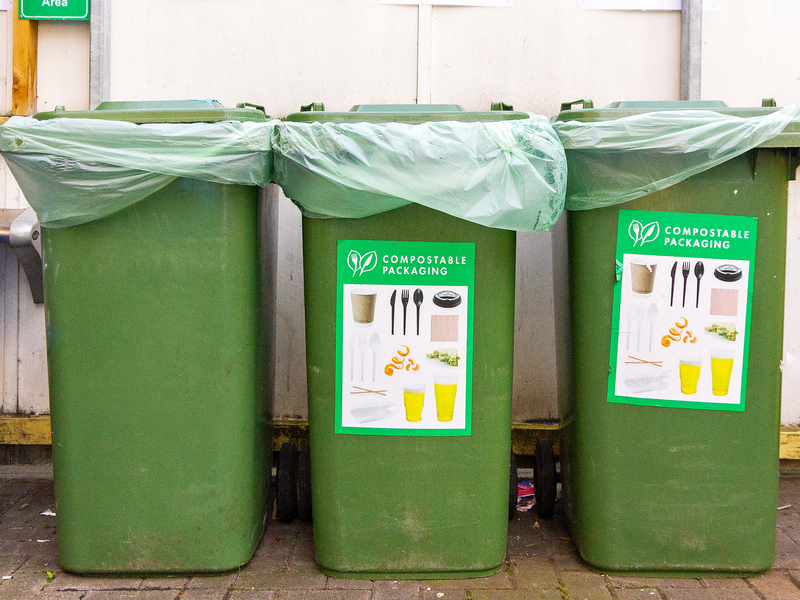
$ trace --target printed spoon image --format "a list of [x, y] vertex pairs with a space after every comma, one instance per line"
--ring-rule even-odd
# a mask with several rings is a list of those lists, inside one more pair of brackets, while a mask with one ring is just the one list
[[417, 308], [416, 317], [417, 315], [417, 335], [419, 335], [420, 315], [420, 308], [423, 301], [423, 293], [421, 289], [417, 288], [413, 295], [413, 300]]
[[353, 333], [350, 339], [349, 347], [350, 351], [350, 357], [351, 371], [350, 376], [351, 382], [354, 378], [354, 354], [356, 335], [357, 334]]
[[627, 333], [626, 346], [626, 350], [630, 350], [630, 342], [632, 322], [632, 318], [634, 311], [634, 305], [635, 304], [631, 303], [628, 310], [627, 317]]
[[652, 352], [652, 346], [654, 327], [655, 322], [658, 316], [658, 306], [652, 302], [648, 310], [648, 318], [650, 322], [649, 352]]
[[373, 354], [373, 374], [372, 381], [375, 382], [376, 380], [376, 375], [377, 353], [379, 349], [380, 343], [380, 338], [378, 333], [374, 332], [370, 337], [369, 344]]
[[697, 279], [697, 289], [696, 308], [699, 308], [700, 282], [700, 281], [704, 273], [704, 266], [702, 261], [698, 261], [695, 266], [694, 273]]

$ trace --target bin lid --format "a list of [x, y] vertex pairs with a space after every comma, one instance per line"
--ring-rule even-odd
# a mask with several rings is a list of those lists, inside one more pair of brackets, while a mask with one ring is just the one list
[[318, 103], [304, 106], [300, 112], [289, 114], [285, 120], [295, 122], [321, 122], [350, 123], [357, 122], [378, 123], [395, 122], [413, 124], [442, 121], [475, 122], [518, 120], [530, 118], [527, 113], [513, 110], [511, 106], [500, 103], [492, 104], [493, 110], [487, 111], [465, 111], [460, 105], [454, 104], [371, 104], [355, 105], [347, 112], [325, 112], [323, 104]]
[[94, 110], [68, 111], [59, 105], [54, 111], [35, 113], [34, 118], [38, 120], [46, 120], [58, 118], [76, 118], [124, 121], [138, 124], [153, 123], [188, 123], [232, 121], [265, 121], [271, 118], [266, 115], [263, 107], [251, 104], [241, 103], [235, 108], [227, 108], [215, 100], [178, 100], [176, 101], [110, 101], [99, 104]]
[[[553, 122], [577, 121], [586, 123], [607, 121], [655, 112], [672, 111], [703, 110], [743, 118], [767, 116], [780, 110], [771, 99], [764, 99], [761, 107], [729, 107], [725, 102], [716, 100], [706, 101], [618, 101], [601, 108], [594, 108], [591, 100], [581, 100], [561, 105], [561, 112], [552, 119]], [[800, 122], [794, 121], [789, 123], [779, 135], [759, 145], [759, 147], [800, 147]], [[582, 107], [574, 110], [572, 106], [581, 103]]]

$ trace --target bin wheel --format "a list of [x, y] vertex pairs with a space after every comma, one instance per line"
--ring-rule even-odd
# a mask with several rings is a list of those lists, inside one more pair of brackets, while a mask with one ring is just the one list
[[518, 496], [518, 484], [517, 473], [516, 458], [512, 449], [510, 456], [510, 468], [509, 491], [508, 520], [512, 520], [516, 512]]
[[306, 442], [302, 444], [298, 457], [297, 466], [297, 494], [298, 516], [302, 522], [312, 522], [311, 474], [311, 467], [310, 444]]
[[278, 520], [284, 522], [291, 522], [297, 517], [297, 460], [298, 452], [293, 443], [283, 443], [280, 449], [277, 469], [276, 514]]
[[556, 478], [555, 461], [551, 442], [543, 438], [538, 438], [534, 458], [534, 489], [536, 501], [537, 512], [540, 518], [547, 519], [553, 516], [555, 507], [556, 495]]

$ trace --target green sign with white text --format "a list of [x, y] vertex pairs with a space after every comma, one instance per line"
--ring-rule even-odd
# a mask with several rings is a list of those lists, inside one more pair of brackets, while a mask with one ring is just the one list
[[31, 20], [89, 20], [90, 16], [90, 0], [19, 0], [19, 18]]
[[619, 214], [616, 258], [618, 277], [615, 285], [608, 395], [608, 402], [653, 406], [744, 411], [749, 349], [751, 305], [756, 244], [757, 219], [753, 217], [621, 210]]
[[431, 436], [467, 436], [471, 434], [472, 398], [472, 346], [475, 245], [471, 243], [450, 243], [366, 240], [339, 240], [337, 254], [337, 286], [336, 433], [374, 435]]

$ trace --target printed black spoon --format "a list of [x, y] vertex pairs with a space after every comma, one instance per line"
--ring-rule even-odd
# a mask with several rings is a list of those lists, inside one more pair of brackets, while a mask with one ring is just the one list
[[699, 308], [700, 282], [700, 281], [704, 273], [704, 266], [702, 261], [698, 261], [695, 266], [694, 273], [697, 279], [697, 289], [696, 308]]

